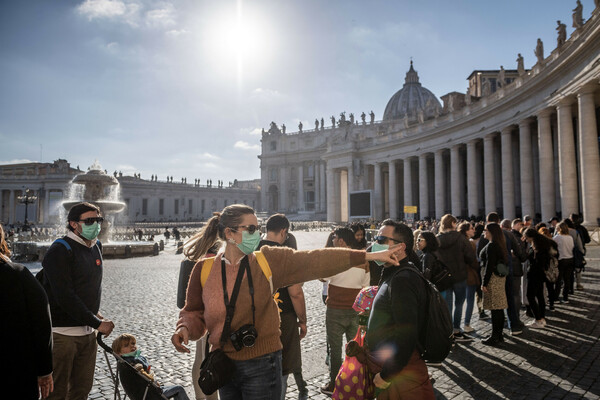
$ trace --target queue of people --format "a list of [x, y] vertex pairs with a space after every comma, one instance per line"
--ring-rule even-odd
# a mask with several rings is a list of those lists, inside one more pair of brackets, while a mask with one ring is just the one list
[[[489, 213], [484, 224], [461, 221], [448, 213], [438, 222], [412, 227], [390, 219], [382, 221], [370, 245], [364, 225], [357, 223], [332, 230], [325, 248], [298, 252], [288, 219], [281, 213], [268, 218], [264, 238], [253, 208], [235, 203], [214, 214], [205, 227], [185, 243], [178, 290], [179, 317], [171, 341], [177, 352], [190, 353], [189, 341], [196, 341], [196, 358], [192, 371], [196, 399], [284, 399], [289, 374], [295, 378], [301, 400], [309, 395], [302, 375], [301, 342], [309, 329], [302, 283], [320, 278], [327, 283], [326, 325], [330, 372], [328, 383], [321, 388], [324, 394], [333, 395], [342, 362], [342, 336], [349, 342], [358, 329], [357, 313], [351, 308], [358, 293], [367, 286], [378, 286], [366, 327], [365, 341], [377, 368], [372, 377], [378, 399], [434, 398], [433, 386], [422, 353], [421, 333], [426, 325], [426, 286], [413, 270], [438, 284], [451, 316], [456, 342], [473, 342], [471, 319], [476, 307], [480, 319], [492, 318], [492, 334], [481, 341], [484, 345], [502, 346], [506, 312], [510, 334], [519, 336], [525, 327], [542, 330], [546, 325], [546, 303], [552, 312], [556, 303], [567, 304], [574, 289], [582, 291], [581, 277], [585, 264], [585, 245], [590, 239], [578, 216], [533, 227], [530, 218], [501, 221], [497, 213]], [[97, 206], [81, 202], [70, 209], [67, 218], [67, 235], [53, 244], [44, 259], [42, 272], [35, 279], [27, 269], [13, 263], [0, 228], [0, 271], [2, 275], [3, 321], [15, 329], [4, 330], [3, 336], [18, 332], [30, 335], [34, 357], [39, 363], [24, 365], [15, 381], [18, 398], [86, 399], [92, 387], [97, 353], [96, 334], [110, 335], [116, 325], [100, 313], [103, 265], [101, 244], [97, 239], [103, 219]], [[114, 351], [136, 364], [147, 362], [136, 350], [134, 336], [122, 335], [113, 344]], [[176, 399], [188, 399], [182, 387], [165, 387], [165, 393]], [[521, 320], [521, 303], [532, 320], [525, 325]], [[445, 283], [435, 281], [433, 271], [442, 269]], [[557, 267], [556, 280], [549, 277], [548, 270]], [[5, 304], [23, 305], [17, 310], [7, 310]], [[15, 343], [8, 336], [0, 344]]]

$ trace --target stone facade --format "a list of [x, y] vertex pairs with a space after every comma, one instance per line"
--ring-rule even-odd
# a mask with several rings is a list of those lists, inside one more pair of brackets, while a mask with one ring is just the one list
[[[220, 211], [227, 205], [237, 203], [247, 204], [257, 209], [260, 209], [260, 181], [236, 181], [230, 186], [206, 185], [159, 181], [154, 179], [148, 180], [131, 176], [117, 176], [120, 192], [117, 196], [128, 205], [125, 210], [115, 216], [115, 222], [125, 224], [129, 222], [191, 221], [206, 220], [216, 211]], [[25, 206], [18, 203], [18, 198], [28, 187], [38, 198], [37, 202], [28, 206], [28, 221], [37, 225], [63, 224], [61, 201], [71, 198], [71, 181], [76, 175], [85, 173], [78, 168], [72, 168], [66, 160], [58, 160], [52, 163], [32, 163], [5, 165], [0, 165], [0, 223], [14, 224], [24, 221]], [[76, 193], [73, 198], [81, 198]]]
[[[588, 21], [573, 32], [568, 40], [528, 70], [520, 70], [474, 71], [469, 78], [468, 96], [455, 92], [443, 96], [444, 106], [439, 114], [435, 112], [436, 105], [430, 102], [428, 110], [418, 104], [401, 118], [349, 123], [292, 133], [282, 133], [273, 122], [268, 132], [263, 131], [261, 156], [261, 199], [264, 211], [308, 214], [315, 218], [323, 217], [330, 221], [345, 221], [349, 219], [348, 194], [353, 191], [372, 190], [374, 197], [372, 218], [378, 219], [402, 217], [403, 206], [418, 206], [418, 218], [439, 218], [448, 211], [457, 216], [482, 216], [494, 210], [507, 218], [528, 214], [546, 221], [556, 215], [568, 216], [572, 212], [582, 212], [586, 225], [597, 225], [600, 214], [600, 163], [598, 116], [600, 112], [600, 12], [597, 7]], [[418, 76], [411, 65], [405, 82], [418, 83]]]

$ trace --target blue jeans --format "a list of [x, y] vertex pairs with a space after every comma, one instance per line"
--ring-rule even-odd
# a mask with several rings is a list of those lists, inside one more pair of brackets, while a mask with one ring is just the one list
[[282, 381], [281, 350], [252, 359], [240, 361], [234, 360], [236, 371], [231, 382], [219, 389], [219, 396], [221, 400], [280, 400], [282, 389]]
[[[445, 290], [442, 294], [445, 299], [449, 309], [451, 315], [453, 315], [453, 325], [454, 331], [460, 331], [460, 325], [462, 317], [462, 311], [466, 296], [467, 282], [466, 280], [454, 283], [451, 288]], [[454, 314], [452, 311], [453, 303], [454, 301]]]
[[168, 398], [170, 399], [181, 400], [189, 400], [189, 398], [186, 393], [185, 390], [182, 386], [176, 385], [178, 386], [169, 386], [163, 387], [163, 395]]
[[465, 314], [465, 325], [470, 325], [471, 317], [473, 312], [475, 300], [475, 296], [477, 289], [478, 285], [468, 285], [466, 288], [466, 300], [467, 304]]

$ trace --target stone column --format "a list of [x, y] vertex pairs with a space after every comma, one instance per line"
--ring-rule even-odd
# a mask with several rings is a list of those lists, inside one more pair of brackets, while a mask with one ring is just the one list
[[492, 212], [496, 212], [495, 184], [494, 159], [494, 144], [493, 142], [494, 138], [492, 134], [488, 134], [483, 138], [484, 148], [484, 185], [485, 207], [486, 215]]
[[314, 210], [317, 214], [318, 213], [320, 209], [320, 182], [319, 167], [319, 163], [315, 161], [314, 166], [314, 202], [315, 202], [314, 206]]
[[279, 172], [280, 192], [280, 204], [278, 212], [286, 212], [288, 209], [288, 190], [287, 183], [288, 185], [287, 167], [282, 167]]
[[11, 189], [9, 192], [9, 206], [8, 219], [8, 223], [15, 223], [15, 191]]
[[347, 174], [348, 174], [347, 178], [348, 182], [347, 185], [348, 190], [348, 194], [355, 190], [354, 182], [355, 180], [353, 168], [353, 163], [351, 162], [347, 167]]
[[468, 216], [478, 216], [479, 210], [479, 194], [477, 182], [477, 157], [476, 146], [478, 139], [474, 139], [467, 143], [467, 183], [468, 205]]
[[50, 189], [45, 188], [45, 192], [44, 207], [43, 219], [42, 223], [49, 223], [50, 211], [49, 205], [49, 201]]
[[556, 214], [555, 199], [554, 166], [554, 161], [552, 141], [552, 136], [550, 123], [550, 119], [552, 112], [551, 108], [542, 111], [537, 115], [538, 121], [538, 137], [539, 159], [540, 191], [542, 218], [543, 221], [548, 221]]
[[326, 186], [327, 182], [326, 175], [326, 166], [324, 162], [319, 162], [320, 184], [320, 211], [322, 212], [327, 210], [327, 191]]
[[303, 166], [301, 163], [298, 167], [298, 180], [297, 197], [297, 201], [298, 211], [301, 211], [305, 209], [304, 202], [304, 185]]
[[577, 178], [576, 153], [571, 111], [572, 103], [572, 99], [565, 99], [557, 105], [558, 125], [558, 146], [559, 168], [559, 178], [561, 205], [562, 217], [566, 218], [572, 213], [577, 213], [579, 209]]
[[428, 216], [429, 216], [429, 202], [428, 187], [427, 164], [427, 154], [419, 154], [419, 212], [420, 220]]
[[377, 162], [374, 165], [374, 203], [373, 212], [375, 220], [380, 220], [383, 214], [382, 209], [383, 200], [382, 198], [381, 163]]
[[[438, 149], [434, 154], [434, 160], [435, 188], [434, 186], [435, 194], [435, 218], [440, 219], [444, 214], [444, 202], [446, 195], [443, 160], [443, 149]], [[454, 170], [452, 173], [454, 174]]]
[[336, 222], [335, 216], [336, 214], [335, 194], [336, 189], [334, 186], [334, 171], [328, 164], [326, 171], [327, 186], [328, 190], [327, 199], [327, 222]]
[[414, 206], [413, 202], [412, 185], [412, 180], [411, 159], [406, 157], [403, 162], [404, 164], [404, 206]]
[[533, 122], [533, 118], [527, 118], [519, 122], [519, 136], [520, 158], [521, 201], [522, 215], [529, 215], [533, 218], [535, 213], [534, 200], [533, 173], [533, 159], [530, 124]]
[[268, 171], [267, 167], [262, 169], [261, 178], [261, 208], [259, 208], [263, 211], [269, 211], [268, 208], [269, 207], [268, 200], [268, 192], [269, 186], [268, 182], [269, 180]]
[[462, 208], [461, 199], [463, 188], [463, 174], [461, 173], [460, 158], [460, 144], [459, 144], [452, 147], [450, 151], [450, 162], [451, 186], [450, 190], [451, 196], [451, 211], [454, 216], [460, 216], [462, 213]]
[[502, 179], [503, 218], [511, 220], [515, 218], [514, 181], [513, 172], [512, 140], [512, 126], [501, 129], [501, 131]]
[[582, 205], [582, 209], [584, 220], [583, 224], [596, 226], [598, 224], [597, 219], [600, 215], [600, 156], [598, 150], [598, 135], [595, 111], [594, 94], [594, 89], [597, 89], [598, 85], [586, 89], [578, 94], [579, 116], [578, 134], [581, 171]]
[[397, 199], [398, 197], [397, 188], [396, 165], [396, 161], [389, 161], [389, 173], [388, 177], [389, 181], [389, 217], [394, 220], [398, 220], [398, 203]]

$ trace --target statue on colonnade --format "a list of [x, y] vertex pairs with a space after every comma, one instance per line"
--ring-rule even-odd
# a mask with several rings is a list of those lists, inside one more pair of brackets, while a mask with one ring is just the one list
[[584, 24], [584, 20], [582, 16], [583, 7], [580, 0], [577, 0], [575, 9], [571, 10], [573, 11], [572, 19], [573, 17], [573, 24], [572, 26], [577, 29], [581, 28]]
[[544, 57], [544, 50], [543, 43], [541, 39], [542, 38], [538, 38], [536, 47], [534, 51], [534, 53], [537, 58], [537, 62], [541, 64], [543, 63]]
[[567, 41], [566, 25], [559, 20], [557, 22], [557, 26], [556, 31], [558, 32], [557, 37], [557, 48], [559, 48]]
[[518, 73], [520, 76], [524, 74], [525, 73], [524, 60], [523, 55], [522, 57], [521, 53], [518, 53], [517, 63], [517, 67]]

